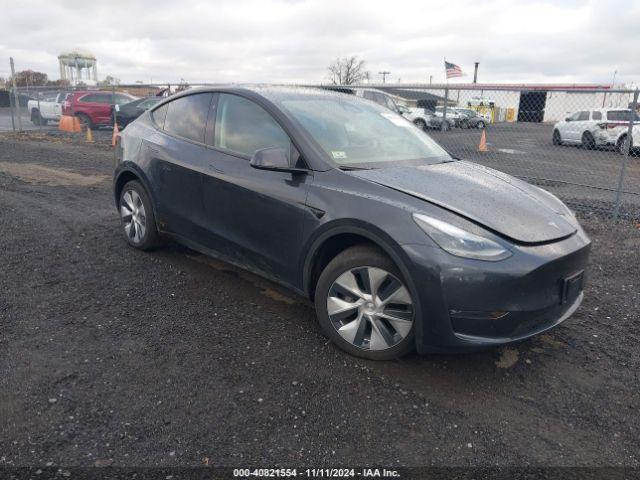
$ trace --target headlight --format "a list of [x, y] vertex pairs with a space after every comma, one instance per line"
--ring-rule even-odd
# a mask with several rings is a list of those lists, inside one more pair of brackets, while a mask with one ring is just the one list
[[421, 214], [414, 213], [413, 217], [418, 226], [428, 235], [444, 250], [453, 255], [473, 259], [489, 261], [498, 261], [510, 257], [512, 253], [497, 243], [491, 240], [467, 231], [440, 220]]

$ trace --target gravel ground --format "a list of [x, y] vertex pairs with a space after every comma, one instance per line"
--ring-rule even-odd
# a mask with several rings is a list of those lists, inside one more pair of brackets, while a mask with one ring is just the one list
[[0, 420], [0, 465], [27, 466], [52, 464], [69, 466], [288, 465], [338, 466], [374, 464], [388, 466], [513, 466], [640, 466], [640, 381], [639, 265], [640, 231], [631, 222], [615, 223], [597, 216], [582, 216], [583, 224], [593, 240], [590, 279], [583, 305], [573, 317], [551, 332], [515, 346], [459, 356], [410, 356], [398, 361], [378, 363], [353, 358], [337, 350], [320, 334], [309, 302], [262, 279], [173, 244], [151, 254], [126, 247], [111, 194], [112, 151], [104, 145], [89, 145], [60, 138], [0, 136]]

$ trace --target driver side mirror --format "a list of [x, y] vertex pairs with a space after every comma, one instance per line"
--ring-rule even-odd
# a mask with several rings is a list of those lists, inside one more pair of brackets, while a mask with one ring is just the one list
[[567, 116], [565, 119], [566, 122], [571, 122], [572, 120], [570, 116]]
[[289, 159], [289, 153], [287, 149], [279, 147], [270, 147], [258, 150], [254, 153], [250, 161], [250, 165], [254, 168], [263, 170], [280, 171], [294, 173], [307, 173], [306, 169], [291, 167]]

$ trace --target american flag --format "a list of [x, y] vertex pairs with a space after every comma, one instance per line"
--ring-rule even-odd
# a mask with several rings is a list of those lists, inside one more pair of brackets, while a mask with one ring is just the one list
[[457, 77], [461, 77], [463, 74], [461, 69], [458, 65], [445, 61], [445, 67], [447, 80], [448, 78]]

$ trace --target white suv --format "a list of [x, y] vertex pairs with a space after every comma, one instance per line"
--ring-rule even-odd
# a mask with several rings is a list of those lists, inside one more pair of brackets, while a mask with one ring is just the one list
[[[555, 123], [553, 131], [552, 140], [554, 145], [569, 144], [580, 144], [585, 148], [590, 149], [600, 146], [614, 145], [619, 152], [626, 152], [626, 146], [629, 122], [632, 110], [626, 109], [595, 109], [575, 112], [562, 121]], [[640, 145], [640, 115], [634, 113], [631, 147]]]

